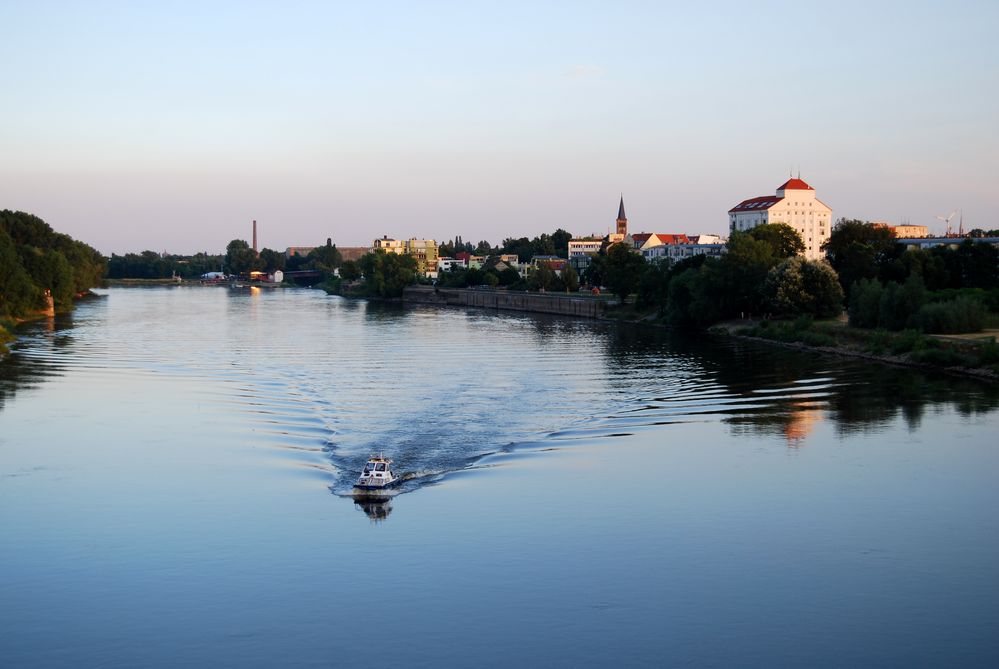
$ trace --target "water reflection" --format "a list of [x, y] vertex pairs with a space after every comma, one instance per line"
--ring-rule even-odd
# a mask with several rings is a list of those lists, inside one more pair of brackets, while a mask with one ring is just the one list
[[66, 362], [61, 359], [60, 351], [70, 349], [74, 341], [72, 334], [74, 322], [71, 314], [61, 314], [24, 324], [17, 329], [16, 334], [19, 339], [9, 345], [11, 353], [4, 359], [0, 361], [0, 412], [6, 403], [12, 399], [18, 391], [38, 387], [47, 380], [60, 376], [64, 373]]
[[362, 498], [354, 499], [355, 506], [361, 510], [373, 521], [380, 522], [386, 519], [392, 511], [392, 505], [390, 500], [386, 499]]
[[32, 325], [9, 360], [0, 365], [0, 411], [16, 390], [77, 369], [99, 383], [114, 375], [164, 374], [216, 384], [200, 410], [217, 420], [234, 419], [230, 441], [251, 443], [332, 471], [331, 491], [342, 493], [351, 486], [360, 465], [373, 452], [382, 452], [415, 477], [402, 492], [413, 491], [478, 463], [484, 457], [543, 440], [597, 439], [642, 428], [713, 421], [725, 423], [733, 436], [769, 437], [791, 448], [806, 446], [820, 427], [831, 425], [839, 436], [884, 430], [900, 418], [911, 431], [920, 428], [928, 412], [950, 408], [967, 417], [999, 409], [999, 387], [981, 381], [837, 357], [816, 355], [753, 342], [674, 332], [659, 328], [490, 310], [439, 309], [329, 297], [317, 290], [236, 291], [225, 287], [169, 289], [114, 289], [112, 299], [81, 305], [75, 317]]
[[683, 410], [668, 412], [669, 407], [687, 408], [698, 415], [714, 414], [730, 424], [734, 435], [758, 434], [784, 437], [789, 445], [800, 446], [820, 421], [830, 421], [840, 435], [883, 430], [900, 416], [912, 431], [919, 428], [927, 410], [950, 408], [967, 417], [993, 412], [999, 407], [999, 385], [970, 378], [836, 356], [814, 354], [745, 341], [707, 337], [692, 338], [683, 334], [623, 327], [610, 335], [609, 354], [612, 366], [621, 376], [634, 377], [637, 369], [661, 377], [661, 387], [674, 390], [665, 396], [652, 390], [652, 396], [640, 399], [645, 405], [635, 413], [647, 416], [653, 424], [670, 414], [675, 419], [682, 418]]

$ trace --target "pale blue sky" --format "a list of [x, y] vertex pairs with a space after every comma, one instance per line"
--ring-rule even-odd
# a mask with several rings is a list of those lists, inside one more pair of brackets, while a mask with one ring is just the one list
[[354, 3], [0, 2], [0, 208], [24, 209], [103, 251], [219, 251], [234, 237], [249, 239], [251, 219], [258, 219], [261, 246], [313, 245], [330, 236], [341, 246], [366, 245], [376, 236], [488, 239], [541, 234], [561, 226], [577, 234], [608, 231], [623, 191], [632, 231], [724, 233], [727, 210], [744, 198], [771, 193], [794, 168], [840, 216], [939, 225], [933, 216], [963, 207], [966, 227], [999, 228], [999, 2], [678, 3], [632, 2], [359, 2]]

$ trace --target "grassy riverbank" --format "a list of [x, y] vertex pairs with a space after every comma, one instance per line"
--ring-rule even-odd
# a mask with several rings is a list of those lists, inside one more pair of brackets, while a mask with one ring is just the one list
[[890, 363], [940, 369], [999, 380], [999, 348], [994, 333], [959, 336], [927, 335], [912, 329], [895, 332], [855, 328], [840, 321], [823, 321], [815, 322], [808, 318], [800, 318], [794, 321], [731, 322], [711, 327], [712, 332], [769, 341], [790, 346], [823, 352], [872, 359]]
[[[710, 333], [765, 341], [794, 348], [875, 360], [882, 362], [974, 375], [978, 377], [999, 381], [999, 329], [989, 329], [979, 333], [959, 335], [931, 335], [914, 330], [892, 331], [851, 327], [844, 321], [836, 319], [816, 321], [806, 316], [792, 321], [766, 320], [761, 321], [739, 320], [720, 323], [708, 328]], [[632, 304], [607, 309], [604, 319], [669, 327], [655, 308], [639, 308]]]

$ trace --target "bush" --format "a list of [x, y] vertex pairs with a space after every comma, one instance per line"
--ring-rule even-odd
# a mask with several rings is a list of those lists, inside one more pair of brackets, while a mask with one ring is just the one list
[[919, 331], [908, 328], [892, 339], [889, 345], [892, 354], [898, 355], [916, 350], [920, 350], [925, 347], [925, 339]]
[[854, 283], [851, 288], [848, 312], [849, 324], [854, 327], [874, 328], [878, 326], [880, 307], [883, 289], [881, 283], [875, 279], [863, 279]]
[[842, 311], [843, 293], [834, 270], [825, 262], [805, 260], [799, 257], [792, 257], [785, 260], [770, 270], [760, 288], [761, 294], [765, 298], [767, 306], [778, 313], [790, 316], [805, 314], [823, 318], [836, 316]]
[[999, 344], [996, 343], [995, 337], [991, 337], [989, 341], [982, 345], [978, 353], [979, 365], [991, 365], [999, 362]]
[[912, 274], [902, 286], [894, 282], [888, 282], [885, 286], [881, 298], [879, 313], [879, 325], [889, 330], [900, 330], [910, 325], [911, 321], [926, 301], [926, 292], [922, 279], [918, 275]]
[[913, 353], [912, 359], [921, 363], [944, 367], [963, 366], [973, 366], [974, 362], [967, 356], [948, 348], [932, 348], [919, 351]]
[[868, 341], [868, 348], [873, 354], [880, 355], [885, 351], [890, 342], [890, 338], [887, 332], [880, 328], [873, 333]]
[[924, 304], [914, 318], [914, 324], [924, 332], [940, 334], [953, 334], [977, 332], [982, 329], [985, 317], [985, 309], [981, 302], [969, 297], [962, 296], [950, 302]]
[[800, 335], [800, 341], [811, 346], [835, 346], [835, 341], [831, 336], [817, 332], [802, 332]]

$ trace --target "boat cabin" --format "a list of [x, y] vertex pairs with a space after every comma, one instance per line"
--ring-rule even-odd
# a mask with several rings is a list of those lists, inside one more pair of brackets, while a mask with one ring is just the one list
[[391, 469], [392, 460], [379, 456], [372, 456], [365, 465], [355, 487], [367, 489], [375, 489], [385, 487], [397, 481]]

